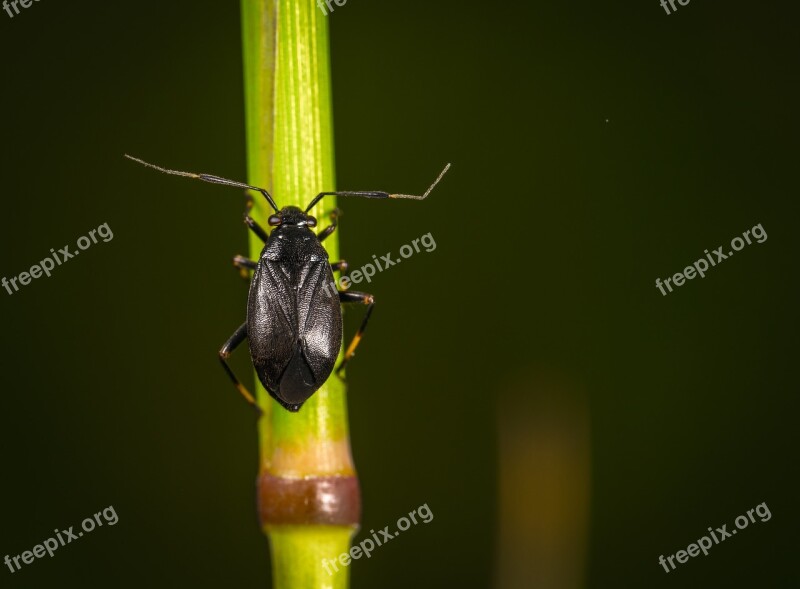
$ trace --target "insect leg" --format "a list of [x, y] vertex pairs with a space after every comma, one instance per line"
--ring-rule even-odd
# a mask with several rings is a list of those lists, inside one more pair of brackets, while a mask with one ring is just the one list
[[249, 275], [248, 270], [255, 270], [257, 266], [256, 262], [242, 256], [238, 255], [233, 257], [233, 265], [238, 268], [243, 279], [249, 279]]
[[343, 360], [336, 370], [337, 376], [343, 370], [348, 362], [354, 356], [355, 351], [361, 340], [375, 304], [373, 295], [367, 293], [355, 291], [339, 291], [339, 295], [341, 303], [359, 303], [368, 305], [366, 313], [358, 330], [346, 351]]
[[225, 343], [219, 351], [219, 357], [223, 367], [226, 372], [239, 392], [245, 399], [256, 411], [260, 416], [262, 411], [256, 402], [253, 396], [240, 382], [226, 361], [232, 351], [238, 347], [247, 338], [247, 326], [244, 322]]
[[336, 230], [338, 223], [338, 219], [341, 214], [341, 209], [335, 208], [330, 215], [331, 224], [318, 234], [318, 238], [321, 243]]
[[346, 260], [340, 260], [339, 262], [331, 263], [331, 267], [332, 271], [336, 272], [337, 271], [346, 271], [348, 267], [348, 264]]
[[251, 230], [264, 242], [266, 243], [268, 239], [268, 235], [266, 232], [253, 218], [246, 214], [244, 217], [244, 222], [248, 227]]

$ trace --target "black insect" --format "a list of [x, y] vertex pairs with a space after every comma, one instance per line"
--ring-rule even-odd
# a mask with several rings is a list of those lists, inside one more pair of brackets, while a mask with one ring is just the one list
[[346, 261], [329, 263], [328, 255], [321, 242], [335, 231], [337, 226], [338, 208], [331, 213], [331, 224], [318, 234], [311, 230], [318, 221], [307, 212], [325, 196], [356, 196], [368, 198], [407, 198], [419, 200], [426, 198], [449, 168], [449, 163], [423, 195], [390, 194], [382, 191], [350, 191], [320, 192], [304, 210], [291, 206], [278, 209], [272, 197], [265, 189], [210, 175], [169, 170], [126, 155], [131, 160], [165, 173], [199, 179], [207, 182], [257, 191], [263, 195], [275, 212], [267, 221], [274, 228], [269, 235], [254, 219], [245, 213], [245, 223], [265, 244], [258, 262], [239, 256], [233, 258], [237, 268], [254, 270], [249, 292], [246, 320], [220, 349], [219, 356], [225, 370], [238, 390], [253, 407], [260, 411], [253, 396], [240, 382], [226, 361], [232, 351], [247, 338], [249, 342], [250, 355], [260, 381], [271, 396], [289, 411], [296, 412], [319, 388], [332, 373], [342, 342], [342, 303], [360, 303], [368, 306], [359, 329], [347, 349], [343, 360], [337, 369], [338, 374], [352, 357], [361, 339], [374, 305], [374, 296], [365, 292], [329, 290], [325, 287], [333, 282], [333, 271], [347, 269]]

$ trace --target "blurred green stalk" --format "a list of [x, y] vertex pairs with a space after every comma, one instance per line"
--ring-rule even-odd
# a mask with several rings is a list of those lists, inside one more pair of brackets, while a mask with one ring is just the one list
[[[265, 411], [259, 422], [260, 447], [259, 504], [262, 524], [271, 542], [274, 588], [346, 588], [349, 580], [348, 567], [338, 566], [338, 572], [328, 573], [321, 562], [337, 560], [340, 554], [348, 551], [360, 517], [360, 495], [350, 450], [344, 382], [333, 375], [297, 413], [290, 413], [278, 405], [256, 381], [257, 402]], [[310, 0], [241, 0], [243, 42], [249, 184], [269, 189], [279, 207], [293, 205], [304, 208], [318, 192], [335, 189], [327, 19]], [[264, 228], [271, 209], [260, 195], [255, 195], [255, 206], [250, 213]], [[311, 211], [323, 228], [336, 202], [330, 196]], [[338, 260], [338, 240], [335, 233], [323, 242], [333, 262]], [[258, 260], [263, 244], [250, 233], [250, 255]]]

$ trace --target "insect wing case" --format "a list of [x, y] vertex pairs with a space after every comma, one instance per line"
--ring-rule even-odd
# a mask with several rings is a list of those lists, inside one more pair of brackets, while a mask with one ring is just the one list
[[275, 229], [270, 236], [254, 273], [249, 295], [247, 321], [250, 352], [259, 379], [270, 394], [287, 409], [296, 411], [325, 381], [333, 370], [342, 343], [342, 316], [339, 298], [335, 288], [327, 254], [313, 232], [305, 227], [282, 226]]

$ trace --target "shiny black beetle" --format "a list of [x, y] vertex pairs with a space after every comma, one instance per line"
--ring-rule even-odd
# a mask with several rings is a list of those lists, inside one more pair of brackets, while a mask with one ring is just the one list
[[342, 343], [342, 302], [367, 304], [367, 310], [358, 331], [349, 345], [337, 372], [341, 371], [352, 357], [365, 329], [374, 305], [373, 295], [364, 292], [330, 290], [325, 287], [333, 283], [333, 271], [347, 269], [346, 261], [331, 264], [321, 242], [334, 232], [337, 225], [338, 209], [331, 212], [331, 224], [317, 235], [312, 230], [318, 221], [307, 212], [325, 196], [358, 196], [368, 198], [407, 198], [419, 200], [426, 198], [449, 168], [449, 163], [423, 195], [390, 194], [382, 191], [343, 191], [318, 193], [304, 211], [292, 205], [279, 209], [267, 190], [216, 176], [169, 170], [126, 155], [131, 160], [165, 173], [199, 179], [207, 182], [257, 191], [263, 195], [275, 212], [267, 221], [274, 228], [269, 235], [256, 221], [246, 214], [245, 223], [265, 244], [258, 262], [239, 256], [234, 257], [234, 265], [241, 269], [253, 269], [253, 274], [249, 292], [246, 320], [220, 349], [219, 356], [225, 370], [238, 390], [253, 407], [260, 411], [252, 394], [242, 385], [226, 361], [232, 351], [248, 338], [251, 358], [260, 381], [271, 396], [290, 412], [297, 412], [331, 375]]

